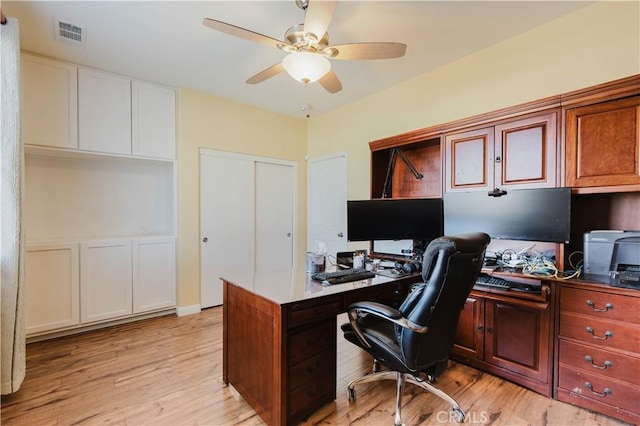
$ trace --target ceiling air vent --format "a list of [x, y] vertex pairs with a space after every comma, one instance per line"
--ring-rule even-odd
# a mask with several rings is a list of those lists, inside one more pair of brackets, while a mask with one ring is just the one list
[[70, 44], [77, 45], [86, 45], [86, 29], [70, 23], [58, 20], [55, 21], [56, 33], [56, 39]]

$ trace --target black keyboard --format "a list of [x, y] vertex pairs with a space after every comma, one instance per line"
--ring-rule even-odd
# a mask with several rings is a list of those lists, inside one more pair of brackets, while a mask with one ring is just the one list
[[493, 287], [505, 289], [505, 290], [510, 288], [515, 284], [511, 282], [500, 278], [487, 275], [482, 275], [482, 274], [477, 277], [476, 284], [477, 285], [489, 287]]
[[324, 282], [331, 284], [335, 284], [349, 282], [372, 278], [376, 275], [373, 272], [367, 271], [364, 269], [344, 269], [332, 272], [324, 272], [316, 273], [312, 275], [312, 279]]

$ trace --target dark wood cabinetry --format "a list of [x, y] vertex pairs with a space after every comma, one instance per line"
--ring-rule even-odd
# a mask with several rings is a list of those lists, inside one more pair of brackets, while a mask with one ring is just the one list
[[553, 110], [542, 114], [538, 113], [528, 116], [500, 121], [489, 127], [453, 133], [445, 135], [445, 192], [464, 191], [491, 190], [495, 188], [517, 189], [555, 187], [558, 181], [557, 176], [558, 167], [557, 160], [557, 122], [558, 110]]
[[556, 352], [556, 395], [559, 400], [609, 415], [636, 424], [640, 421], [640, 320], [640, 294], [636, 291], [585, 283], [560, 283], [558, 307], [558, 348]]
[[[442, 196], [442, 183], [441, 148], [440, 137], [424, 135], [424, 139], [416, 141], [399, 137], [372, 142], [370, 146], [371, 150], [371, 198], [395, 198], [437, 198]], [[418, 178], [411, 169], [412, 166], [422, 177]], [[393, 154], [394, 149], [401, 152]]]
[[566, 109], [566, 161], [567, 169], [566, 182], [567, 186], [578, 188], [603, 186], [640, 185], [640, 165], [638, 160], [640, 149], [640, 95], [570, 109]]
[[473, 290], [460, 317], [456, 338], [451, 358], [496, 374], [547, 396], [552, 395], [552, 311], [551, 306], [543, 293], [537, 297], [538, 301], [518, 298], [505, 295], [485, 293]]

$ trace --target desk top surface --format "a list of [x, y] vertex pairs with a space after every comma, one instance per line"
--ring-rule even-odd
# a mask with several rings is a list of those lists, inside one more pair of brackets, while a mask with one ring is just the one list
[[278, 270], [274, 271], [255, 272], [239, 271], [233, 273], [229, 273], [221, 279], [250, 291], [279, 304], [284, 304], [348, 291], [361, 288], [375, 286], [419, 274], [405, 275], [393, 278], [377, 275], [373, 278], [339, 284], [324, 285], [320, 282], [311, 279], [311, 275], [303, 270]]

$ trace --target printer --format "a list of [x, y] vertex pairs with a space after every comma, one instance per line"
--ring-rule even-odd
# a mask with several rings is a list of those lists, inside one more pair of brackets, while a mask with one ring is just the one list
[[583, 274], [585, 279], [601, 282], [620, 287], [640, 289], [640, 231], [629, 231], [599, 230], [584, 233], [584, 255]]

